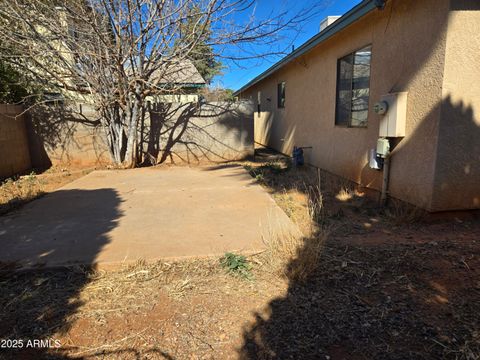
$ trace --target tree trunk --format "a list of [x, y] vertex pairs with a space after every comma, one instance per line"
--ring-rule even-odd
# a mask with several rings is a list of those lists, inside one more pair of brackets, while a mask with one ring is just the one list
[[114, 105], [104, 113], [104, 117], [107, 118], [106, 123], [106, 130], [109, 148], [111, 157], [115, 165], [120, 165], [122, 162], [122, 149], [124, 148], [123, 144], [124, 140], [123, 129], [120, 112], [119, 111], [118, 106]]
[[132, 168], [136, 167], [137, 163], [137, 144], [138, 128], [139, 122], [141, 115], [141, 109], [143, 105], [140, 99], [141, 85], [137, 83], [135, 90], [134, 97], [133, 101], [127, 105], [127, 112], [126, 112], [128, 121], [127, 138], [127, 144], [125, 156], [123, 163], [124, 168]]

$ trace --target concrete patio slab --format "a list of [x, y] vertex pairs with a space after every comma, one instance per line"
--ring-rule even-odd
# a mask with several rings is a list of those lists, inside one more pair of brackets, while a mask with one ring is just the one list
[[125, 170], [96, 171], [28, 204], [17, 212], [0, 218], [0, 262], [17, 262], [24, 267], [32, 267], [37, 265], [58, 266], [75, 264], [98, 265], [114, 265], [141, 259], [150, 260], [223, 254], [227, 251], [257, 251], [263, 247], [262, 236], [274, 236], [287, 233], [300, 235], [299, 231], [263, 188], [257, 184], [241, 166], [221, 166], [204, 168], [172, 167]]

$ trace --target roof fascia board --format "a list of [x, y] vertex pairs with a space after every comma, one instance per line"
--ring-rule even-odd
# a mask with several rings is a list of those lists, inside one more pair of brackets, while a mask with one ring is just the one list
[[370, 12], [378, 7], [377, 6], [374, 0], [365, 0], [353, 8], [321, 32], [315, 35], [302, 45], [265, 71], [253, 79], [232, 94], [236, 96], [250, 87], [261, 81], [275, 72], [291, 61], [303, 55], [308, 52], [316, 46], [334, 35]]

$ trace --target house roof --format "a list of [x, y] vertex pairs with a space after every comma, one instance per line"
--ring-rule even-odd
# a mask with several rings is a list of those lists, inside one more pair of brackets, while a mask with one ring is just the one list
[[354, 7], [329, 26], [322, 31], [315, 35], [295, 50], [276, 63], [268, 69], [253, 79], [236, 91], [232, 94], [236, 96], [269, 76], [287, 64], [308, 52], [321, 43], [325, 41], [337, 33], [372, 11], [378, 7], [383, 8], [384, 0], [364, 0]]
[[182, 59], [177, 62], [161, 68], [154, 72], [152, 76], [153, 82], [159, 76], [163, 77], [160, 82], [161, 85], [170, 84], [188, 86], [199, 86], [207, 84], [194, 65], [190, 60], [186, 59]]

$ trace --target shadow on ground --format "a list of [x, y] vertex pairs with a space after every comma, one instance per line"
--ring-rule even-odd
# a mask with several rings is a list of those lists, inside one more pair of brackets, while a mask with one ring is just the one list
[[[0, 350], [0, 357], [7, 359], [16, 358], [32, 359], [51, 358], [62, 359], [62, 355], [43, 345], [30, 346], [30, 340], [47, 340], [55, 348], [54, 333], [68, 331], [71, 324], [69, 318], [82, 304], [79, 298], [80, 291], [90, 280], [96, 255], [109, 241], [107, 233], [116, 226], [117, 220], [121, 215], [118, 209], [120, 200], [115, 191], [108, 189], [86, 191], [82, 190], [63, 190], [72, 201], [63, 209], [51, 209], [60, 213], [65, 212], [72, 214], [68, 219], [76, 225], [63, 226], [53, 220], [41, 225], [50, 228], [58, 235], [58, 242], [44, 242], [50, 247], [31, 246], [36, 249], [36, 254], [30, 254], [30, 259], [38, 264], [63, 247], [61, 238], [71, 232], [85, 234], [81, 238], [84, 242], [85, 266], [65, 269], [43, 270], [41, 268], [23, 271], [8, 271], [8, 267], [15, 267], [15, 264], [2, 264], [4, 269], [0, 274], [0, 316], [2, 320], [0, 327], [0, 338], [13, 340]], [[99, 211], [99, 222], [94, 227], [87, 224], [75, 224], [74, 214], [79, 211]], [[88, 209], [89, 199], [102, 199], [102, 209]], [[4, 218], [6, 227], [2, 230], [2, 235], [8, 234], [8, 218], [17, 215], [15, 213]], [[25, 247], [30, 245], [28, 238], [18, 238], [17, 242], [23, 242]]]
[[[44, 196], [41, 203], [33, 203], [23, 208], [21, 212], [11, 214], [1, 218], [0, 244], [4, 247], [3, 260], [7, 259], [24, 268], [38, 267], [47, 264], [54, 267], [59, 259], [64, 259], [61, 264], [74, 264], [73, 260], [78, 259], [82, 265], [93, 265], [97, 255], [104, 246], [110, 242], [107, 233], [117, 226], [118, 219], [123, 215], [118, 208], [121, 201], [117, 191], [108, 188], [92, 190], [59, 190]], [[9, 267], [4, 262], [3, 267]]]
[[480, 265], [478, 245], [446, 243], [414, 245], [377, 246], [371, 249], [359, 246], [337, 246], [327, 243], [319, 268], [303, 282], [291, 281], [286, 295], [272, 300], [264, 311], [255, 315], [256, 321], [244, 331], [244, 344], [240, 351], [240, 358], [245, 359], [415, 359], [436, 359], [440, 358], [473, 359], [480, 354], [480, 346], [478, 335], [480, 306], [478, 302], [480, 273], [478, 269]]
[[[40, 267], [35, 269], [15, 271], [15, 264], [2, 264], [0, 275], [0, 337], [2, 344], [0, 351], [0, 359], [67, 359], [72, 358], [63, 353], [67, 350], [71, 353], [81, 350], [68, 345], [55, 343], [56, 334], [66, 334], [73, 323], [72, 317], [83, 303], [80, 296], [83, 288], [95, 278], [94, 262], [98, 253], [110, 240], [108, 234], [117, 224], [118, 220], [122, 215], [119, 209], [120, 199], [115, 190], [108, 189], [97, 190], [62, 190], [71, 201], [62, 209], [51, 209], [55, 212], [69, 214], [64, 224], [57, 223], [55, 217], [41, 226], [50, 227], [58, 237], [56, 242], [50, 241], [45, 242], [49, 247], [36, 246], [36, 254], [30, 253], [30, 260], [40, 263], [57, 251], [66, 251], [62, 246], [62, 236], [68, 236], [70, 232], [75, 232], [84, 243], [82, 249], [86, 265], [52, 269], [44, 269]], [[79, 223], [75, 221], [75, 214], [80, 211], [97, 212], [97, 220], [94, 227], [87, 223]], [[133, 358], [141, 358], [136, 349], [125, 349], [120, 353], [99, 352], [98, 356], [116, 357], [129, 356]], [[3, 235], [8, 231], [8, 218], [18, 215], [14, 213], [3, 218], [7, 226], [0, 230]], [[88, 208], [93, 203], [98, 205], [98, 201], [92, 202], [88, 200], [101, 198], [101, 208]], [[23, 242], [29, 247], [29, 238], [19, 238], [18, 242]], [[162, 354], [161, 350], [151, 349], [151, 353]], [[33, 343], [34, 339], [43, 343]], [[167, 354], [163, 354], [164, 358], [170, 358]]]
[[[321, 200], [327, 209], [316, 214], [321, 227], [311, 237], [307, 237], [295, 257], [284, 267], [289, 285], [285, 295], [271, 300], [265, 308], [255, 313], [255, 320], [244, 328], [243, 344], [239, 350], [240, 359], [342, 359], [475, 359], [480, 355], [479, 319], [480, 305], [480, 245], [478, 237], [480, 221], [473, 216], [469, 221], [455, 220], [425, 222], [422, 217], [416, 218], [405, 216], [410, 222], [400, 221], [400, 216], [413, 214], [414, 209], [407, 210], [404, 214], [395, 210], [381, 211], [373, 200], [358, 195], [343, 179], [331, 180], [326, 173], [311, 174], [312, 169], [292, 169], [287, 166], [288, 160], [264, 150], [255, 157], [268, 163], [249, 169], [251, 174], [270, 189], [274, 196], [293, 190], [303, 193], [315, 201]], [[300, 278], [290, 271], [311, 257], [311, 248], [327, 233], [327, 239], [319, 262], [306, 277]]]

